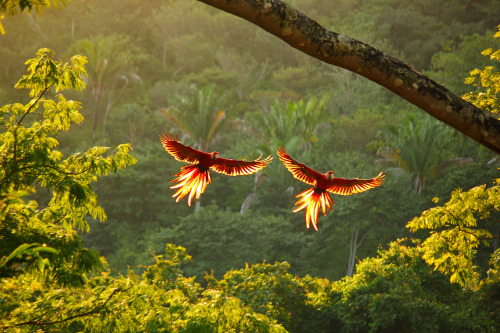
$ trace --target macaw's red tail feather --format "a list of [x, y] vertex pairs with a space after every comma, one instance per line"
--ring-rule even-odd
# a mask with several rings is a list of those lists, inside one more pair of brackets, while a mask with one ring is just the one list
[[300, 199], [296, 202], [297, 208], [292, 212], [296, 212], [306, 208], [306, 212], [305, 216], [306, 222], [306, 226], [308, 229], [311, 223], [315, 230], [318, 231], [317, 224], [318, 216], [320, 207], [321, 207], [323, 214], [326, 215], [328, 209], [332, 210], [332, 206], [334, 203], [329, 194], [329, 193], [324, 190], [321, 190], [315, 187], [313, 187], [297, 195]]
[[178, 182], [180, 183], [170, 188], [178, 188], [177, 192], [172, 197], [177, 197], [176, 202], [180, 201], [181, 199], [189, 193], [188, 201], [188, 205], [190, 206], [193, 198], [199, 199], [200, 195], [204, 192], [208, 184], [211, 183], [211, 176], [208, 170], [203, 170], [196, 166], [184, 166], [179, 173], [176, 174], [177, 178], [170, 182]]

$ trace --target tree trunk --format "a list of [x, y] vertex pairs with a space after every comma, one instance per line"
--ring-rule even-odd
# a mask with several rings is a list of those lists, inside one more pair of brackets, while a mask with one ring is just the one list
[[348, 265], [347, 276], [352, 277], [354, 272], [355, 266], [356, 253], [358, 248], [360, 247], [365, 238], [368, 234], [368, 232], [366, 232], [359, 240], [359, 234], [361, 227], [361, 223], [359, 222], [356, 224], [351, 224], [351, 235], [349, 249], [349, 258]]
[[354, 270], [355, 265], [355, 261], [357, 246], [356, 247], [357, 240], [359, 233], [359, 223], [356, 229], [355, 227], [351, 225], [351, 235], [349, 247], [349, 256], [347, 274], [348, 277], [352, 277]]
[[315, 21], [280, 0], [197, 0], [209, 5], [240, 17], [253, 23], [281, 39], [293, 47], [311, 56], [327, 63], [347, 69], [363, 76], [385, 87], [401, 97], [412, 103], [431, 115], [451, 126], [493, 151], [500, 154], [500, 121], [478, 108], [467, 102], [405, 63], [369, 45], [343, 35], [327, 30]]
[[96, 137], [96, 132], [98, 119], [99, 107], [100, 97], [101, 93], [101, 89], [98, 85], [97, 87], [95, 87], [93, 92], [94, 94], [94, 112], [92, 130], [92, 140], [95, 141]]

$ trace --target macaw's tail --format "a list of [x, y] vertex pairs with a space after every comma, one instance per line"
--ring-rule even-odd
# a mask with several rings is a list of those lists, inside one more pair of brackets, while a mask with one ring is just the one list
[[307, 207], [305, 216], [306, 222], [306, 226], [308, 229], [311, 223], [315, 230], [318, 231], [317, 224], [318, 216], [320, 205], [325, 216], [327, 212], [327, 208], [331, 210], [334, 203], [330, 196], [330, 194], [324, 190], [320, 189], [316, 187], [313, 187], [297, 195], [300, 199], [295, 204], [299, 206], [292, 212], [297, 212]]
[[176, 174], [177, 178], [170, 182], [179, 182], [179, 184], [171, 187], [172, 189], [179, 188], [173, 197], [177, 197], [176, 202], [180, 201], [181, 199], [189, 193], [188, 202], [189, 207], [194, 196], [199, 200], [200, 195], [204, 192], [208, 184], [211, 183], [211, 176], [208, 169], [201, 169], [195, 165], [183, 166], [180, 172]]

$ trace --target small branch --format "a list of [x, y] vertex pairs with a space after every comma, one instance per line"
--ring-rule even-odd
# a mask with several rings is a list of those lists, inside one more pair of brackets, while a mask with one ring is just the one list
[[497, 219], [490, 216], [489, 219], [493, 221], [493, 222], [500, 223], [500, 219]]
[[469, 231], [463, 230], [460, 225], [456, 226], [458, 227], [458, 230], [464, 233], [466, 233], [471, 235], [475, 237], [476, 237], [476, 238], [479, 242], [481, 239], [485, 239], [483, 238], [481, 238], [474, 233]]
[[500, 235], [495, 235], [491, 237], [481, 237], [477, 239], [481, 240], [487, 240], [500, 239]]
[[37, 104], [46, 92], [50, 89], [52, 85], [50, 86], [45, 88], [35, 101], [26, 111], [17, 123], [16, 125], [19, 126], [26, 116], [30, 113], [32, 108]]
[[21, 168], [17, 169], [19, 170], [23, 170], [35, 168], [37, 169], [42, 168], [47, 168], [52, 169], [58, 172], [59, 173], [67, 175], [79, 175], [87, 172], [90, 170], [90, 166], [86, 168], [86, 169], [79, 172], [69, 172], [63, 171], [59, 169], [56, 167], [49, 165], [40, 165], [36, 166], [28, 166]]
[[[125, 292], [132, 288], [135, 285], [133, 285], [125, 289], [118, 288], [114, 290], [104, 302], [104, 303], [100, 305], [95, 307], [90, 311], [68, 317], [64, 319], [54, 321], [40, 322], [40, 319], [28, 321], [11, 325], [0, 326], [1, 329], [5, 329], [15, 327], [31, 325], [41, 326], [45, 326], [63, 323], [80, 317], [85, 317], [94, 314], [99, 313], [106, 305], [110, 301], [113, 296], [119, 292]], [[42, 318], [45, 314], [44, 315], [39, 318]]]
[[40, 100], [45, 93], [49, 90], [52, 85], [48, 87], [46, 86], [45, 88], [35, 101], [26, 111], [17, 123], [15, 128], [14, 131], [14, 146], [13, 157], [14, 163], [16, 162], [17, 158], [17, 130], [21, 123], [24, 119], [31, 111], [31, 110]]

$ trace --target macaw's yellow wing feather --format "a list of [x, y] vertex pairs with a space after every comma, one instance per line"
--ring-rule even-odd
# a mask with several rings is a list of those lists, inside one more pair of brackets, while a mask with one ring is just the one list
[[299, 199], [296, 204], [298, 207], [292, 212], [297, 212], [305, 208], [306, 208], [305, 221], [306, 219], [306, 226], [308, 229], [311, 223], [317, 232], [317, 223], [320, 206], [325, 217], [328, 209], [332, 210], [332, 206], [334, 203], [330, 196], [328, 192], [319, 189], [315, 187], [313, 187], [297, 195]]
[[248, 175], [256, 172], [264, 168], [272, 161], [272, 157], [268, 155], [268, 157], [260, 161], [260, 157], [253, 161], [246, 161], [230, 159], [221, 158], [217, 158], [211, 168], [216, 172], [231, 176]]
[[376, 187], [380, 185], [384, 182], [385, 174], [384, 176], [381, 171], [375, 178], [369, 179], [350, 179], [334, 178], [330, 183], [326, 191], [336, 194], [343, 195], [349, 195], [357, 193], [363, 192]]
[[205, 191], [207, 185], [211, 183], [211, 176], [208, 170], [203, 170], [196, 166], [184, 166], [179, 173], [176, 174], [177, 178], [170, 182], [178, 182], [180, 183], [170, 188], [178, 188], [177, 192], [173, 196], [174, 198], [177, 197], [176, 202], [180, 201], [181, 199], [189, 193], [188, 201], [188, 205], [190, 206], [193, 198], [199, 199], [200, 195]]

